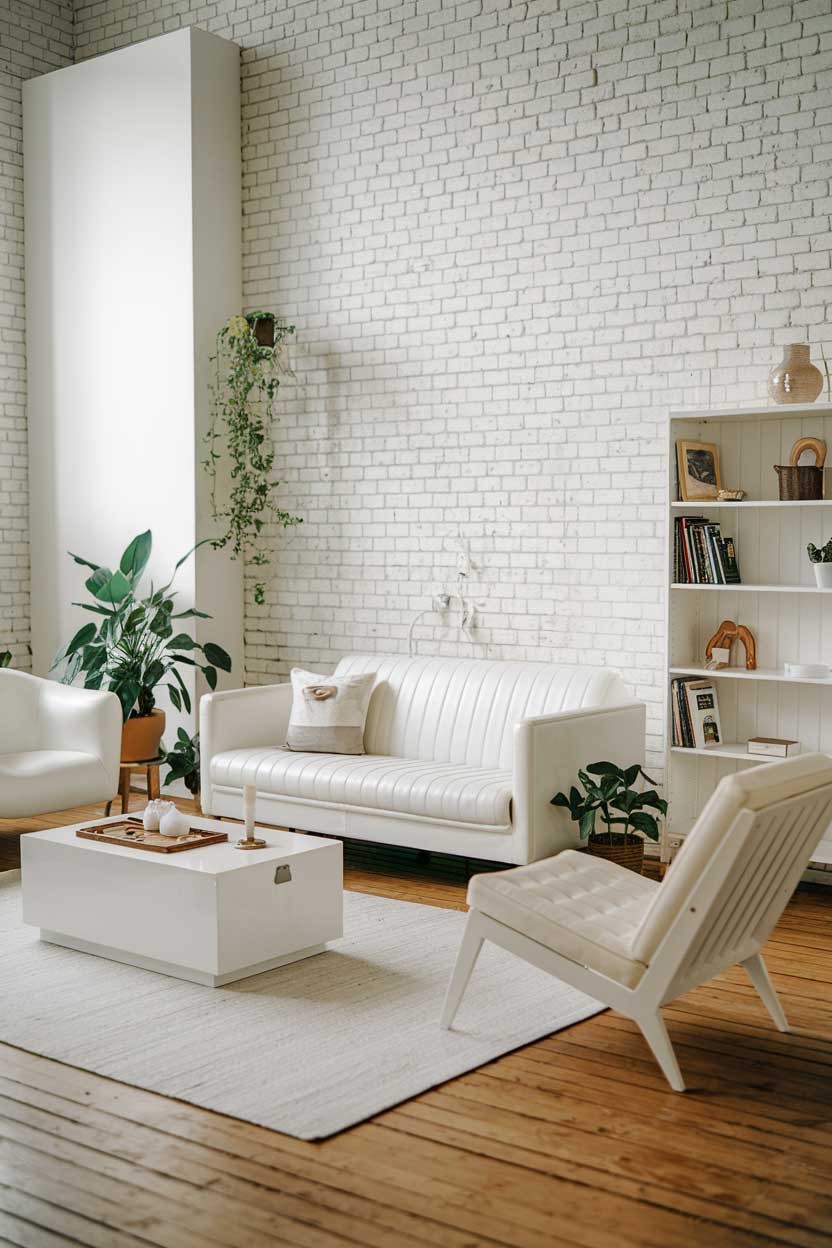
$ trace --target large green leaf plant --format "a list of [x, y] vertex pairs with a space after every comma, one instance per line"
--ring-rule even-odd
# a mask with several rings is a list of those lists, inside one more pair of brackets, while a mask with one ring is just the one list
[[[667, 802], [661, 798], [655, 788], [640, 791], [633, 787], [641, 777], [654, 787], [655, 783], [637, 763], [625, 768], [601, 760], [578, 771], [578, 778], [585, 790], [583, 794], [576, 786], [571, 786], [569, 794], [560, 791], [551, 800], [551, 804], [568, 810], [573, 821], [577, 822], [581, 839], [592, 837], [612, 845], [616, 836], [626, 838], [636, 832], [654, 841], [658, 841], [660, 836], [658, 819], [650, 811], [665, 815], [667, 811]], [[596, 832], [596, 820], [599, 815], [606, 831]]]
[[139, 585], [152, 551], [152, 534], [149, 529], [135, 537], [125, 549], [115, 571], [69, 552], [74, 561], [92, 572], [84, 584], [94, 601], [73, 603], [100, 618], [83, 625], [57, 656], [51, 668], [60, 670], [60, 680], [68, 684], [82, 678], [84, 688], [110, 690], [119, 697], [124, 719], [149, 715], [156, 705], [156, 692], [165, 687], [175, 709], [191, 711], [191, 698], [180, 669], [189, 666], [201, 670], [211, 690], [217, 686], [217, 670], [231, 671], [231, 658], [221, 646], [211, 643], [199, 644], [185, 631], [178, 631], [177, 620], [212, 617], [196, 608], [175, 611], [176, 592], [171, 589], [176, 573], [198, 547], [191, 548], [177, 563], [170, 581], [158, 589], [151, 583], [143, 595]]

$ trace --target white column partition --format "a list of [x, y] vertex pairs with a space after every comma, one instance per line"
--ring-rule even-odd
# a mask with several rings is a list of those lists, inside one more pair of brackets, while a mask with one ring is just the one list
[[[33, 671], [44, 674], [56, 650], [88, 616], [70, 604], [82, 594], [83, 572], [67, 557], [67, 549], [112, 565], [133, 534], [152, 528], [155, 545], [149, 571], [157, 583], [198, 539], [212, 533], [202, 461], [208, 417], [208, 360], [218, 326], [241, 306], [241, 209], [239, 53], [237, 45], [191, 27], [33, 79], [24, 85], [25, 208], [30, 461]], [[242, 571], [240, 563], [208, 548], [180, 570], [180, 602], [210, 611], [214, 618], [196, 627], [199, 640], [215, 639], [230, 652], [235, 667], [226, 684], [242, 685]]]

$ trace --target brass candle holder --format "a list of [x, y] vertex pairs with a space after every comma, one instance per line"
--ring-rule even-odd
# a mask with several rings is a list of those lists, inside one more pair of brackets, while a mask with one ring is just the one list
[[267, 846], [266, 839], [255, 837], [256, 787], [247, 784], [243, 789], [244, 825], [246, 834], [245, 838], [240, 839], [235, 843], [238, 849], [247, 850], [263, 848]]

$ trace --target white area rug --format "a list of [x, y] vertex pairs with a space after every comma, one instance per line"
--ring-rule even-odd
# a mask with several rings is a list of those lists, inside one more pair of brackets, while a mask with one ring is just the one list
[[345, 894], [345, 937], [324, 954], [220, 988], [207, 988], [41, 942], [36, 930], [21, 923], [19, 872], [0, 873], [0, 1040], [34, 1053], [304, 1139], [326, 1137], [511, 1050], [590, 1016], [603, 1008], [593, 1000], [487, 943], [452, 1031], [440, 1031], [437, 1019], [465, 920], [463, 913], [354, 893]]

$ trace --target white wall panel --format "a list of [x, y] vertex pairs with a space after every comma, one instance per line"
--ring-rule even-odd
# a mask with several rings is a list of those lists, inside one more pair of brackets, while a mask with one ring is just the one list
[[[207, 419], [207, 360], [218, 325], [240, 306], [239, 50], [235, 45], [201, 31], [185, 29], [30, 81], [24, 89], [31, 520], [33, 666], [41, 673], [84, 616], [71, 604], [82, 588], [82, 571], [67, 558], [68, 549], [111, 564], [132, 535], [149, 527], [155, 536], [150, 575], [167, 579], [177, 558], [211, 531], [201, 508], [203, 440]], [[242, 598], [240, 566], [215, 553], [184, 565], [177, 580], [183, 605], [198, 604], [219, 616], [204, 631], [230, 649], [241, 682]]]

